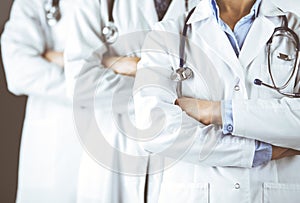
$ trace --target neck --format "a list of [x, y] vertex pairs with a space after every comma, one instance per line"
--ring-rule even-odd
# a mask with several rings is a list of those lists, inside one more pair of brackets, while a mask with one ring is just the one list
[[231, 29], [233, 29], [236, 23], [243, 17], [247, 15], [250, 11], [256, 0], [216, 0], [217, 3], [219, 7], [220, 14], [220, 18], [229, 25]]

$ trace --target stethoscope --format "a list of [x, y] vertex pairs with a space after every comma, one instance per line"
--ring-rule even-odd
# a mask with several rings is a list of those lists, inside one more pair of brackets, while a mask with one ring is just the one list
[[191, 26], [187, 24], [187, 23], [189, 19], [195, 10], [196, 7], [194, 7], [188, 14], [186, 18], [184, 23], [184, 27], [182, 33], [182, 37], [180, 38], [179, 57], [180, 55], [179, 68], [174, 71], [171, 75], [171, 79], [174, 81], [178, 82], [176, 92], [177, 90], [178, 97], [182, 97], [182, 82], [193, 77], [193, 70], [188, 67], [184, 67], [185, 61], [184, 59], [185, 49], [186, 40], [188, 28]]
[[[286, 16], [284, 14], [283, 19], [283, 26], [275, 28], [274, 32], [270, 38], [267, 43], [267, 49], [268, 61], [267, 63], [268, 67], [268, 71], [271, 79], [272, 85], [265, 83], [259, 79], [255, 79], [254, 82], [255, 85], [264, 86], [275, 90], [279, 93], [285, 96], [293, 98], [300, 98], [300, 92], [296, 93], [295, 92], [291, 93], [286, 93], [281, 91], [285, 90], [292, 80], [294, 75], [295, 75], [297, 68], [299, 52], [300, 48], [299, 39], [296, 33], [288, 27], [288, 21]], [[293, 68], [290, 75], [287, 80], [283, 85], [279, 86], [276, 85], [275, 82], [272, 72], [271, 67], [271, 46], [274, 39], [274, 38], [278, 36], [281, 37], [286, 37], [290, 39], [291, 39], [295, 46], [295, 57], [285, 54], [281, 53], [276, 57], [279, 59], [286, 61], [290, 61], [294, 60]]]
[[46, 13], [46, 19], [49, 26], [53, 26], [60, 20], [61, 16], [61, 14], [59, 4], [59, 0], [48, 0], [46, 3], [44, 8]]
[[107, 0], [107, 4], [108, 18], [108, 22], [106, 22], [106, 24], [102, 29], [102, 34], [104, 42], [108, 44], [113, 44], [118, 39], [119, 33], [118, 29], [114, 22], [113, 15], [113, 10], [114, 0]]
[[[299, 39], [296, 33], [288, 27], [287, 17], [284, 14], [284, 25], [276, 28], [267, 43], [268, 68], [268, 70], [272, 83], [272, 85], [264, 83], [264, 82], [258, 79], [255, 79], [254, 82], [255, 85], [261, 85], [275, 90], [279, 93], [285, 96], [295, 98], [300, 98], [300, 93], [286, 93], [282, 92], [291, 82], [297, 70], [298, 58], [300, 48]], [[288, 37], [292, 40], [295, 45], [295, 56], [294, 58], [285, 54], [280, 53], [277, 58], [287, 61], [295, 60], [294, 61], [293, 69], [287, 81], [283, 85], [279, 86], [276, 85], [273, 76], [271, 69], [271, 45], [275, 36], [276, 38], [277, 36], [284, 37]], [[187, 30], [191, 25], [187, 24], [189, 19], [195, 10], [194, 7], [188, 14], [186, 18], [184, 23], [184, 27], [182, 32], [182, 36], [180, 40], [180, 44], [179, 53], [180, 59], [179, 64], [179, 68], [174, 71], [171, 75], [171, 80], [178, 82], [176, 92], [177, 90], [178, 97], [182, 97], [182, 82], [193, 77], [193, 71], [188, 67], [184, 66], [185, 62], [184, 57], [186, 40], [187, 36]]]
[[[104, 27], [102, 28], [102, 32], [103, 40], [108, 44], [112, 44], [116, 42], [119, 36], [119, 32], [117, 27], [114, 22], [113, 15], [113, 6], [115, 1], [113, 0], [107, 0], [107, 1], [108, 21]], [[185, 0], [185, 6], [187, 12], [188, 10], [188, 0]]]

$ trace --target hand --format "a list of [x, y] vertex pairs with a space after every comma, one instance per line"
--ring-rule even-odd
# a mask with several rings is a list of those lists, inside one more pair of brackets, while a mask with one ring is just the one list
[[52, 51], [50, 50], [51, 51], [46, 51], [43, 56], [46, 60], [59, 66], [63, 68], [64, 66], [63, 52]]
[[221, 108], [221, 106], [220, 101], [211, 101], [198, 99], [183, 97], [176, 100], [175, 104], [181, 107], [183, 111], [184, 111], [190, 116], [197, 120], [206, 125], [213, 124], [215, 124], [222, 125]]
[[272, 160], [277, 160], [285, 157], [297, 155], [300, 155], [300, 151], [299, 151], [292, 149], [275, 146], [272, 146]]
[[139, 62], [140, 58], [138, 57], [104, 57], [102, 61], [103, 65], [106, 67], [113, 69], [115, 73], [128, 76], [135, 76], [137, 67], [137, 63]]

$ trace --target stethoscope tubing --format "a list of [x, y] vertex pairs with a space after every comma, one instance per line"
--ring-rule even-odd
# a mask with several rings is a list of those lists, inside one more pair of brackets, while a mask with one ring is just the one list
[[[262, 81], [258, 79], [254, 79], [254, 84], [259, 86], [263, 85], [264, 86], [275, 90], [282, 95], [285, 96], [293, 98], [299, 98], [300, 96], [300, 92], [298, 93], [286, 93], [282, 92], [290, 83], [294, 76], [296, 72], [298, 63], [299, 63], [299, 53], [300, 47], [299, 38], [295, 32], [291, 29], [288, 26], [288, 21], [286, 16], [284, 14], [283, 19], [284, 17], [283, 21], [284, 25], [280, 27], [275, 28], [273, 33], [267, 43], [268, 70], [272, 83], [272, 85], [267, 84]], [[277, 32], [278, 32], [281, 31], [288, 32], [292, 37], [295, 42], [296, 54], [293, 70], [287, 81], [282, 86], [278, 87], [276, 86], [275, 81], [272, 74], [271, 68], [270, 53], [271, 55], [270, 47], [272, 43], [273, 38]], [[185, 63], [184, 54], [185, 56], [185, 47], [188, 29], [191, 25], [187, 24], [187, 23], [191, 16], [194, 12], [196, 7], [194, 7], [188, 14], [185, 20], [181, 38], [180, 39], [179, 58], [180, 56], [179, 66], [180, 67], [173, 72], [179, 76], [174, 79], [176, 77], [170, 77], [172, 78], [178, 82], [176, 90], [178, 95], [178, 97], [182, 97], [182, 82], [187, 79], [190, 79], [188, 78], [182, 77], [178, 74], [184, 72], [183, 68]], [[192, 71], [191, 68], [190, 71]]]
[[[299, 39], [297, 35], [293, 30], [288, 27], [287, 19], [285, 15], [284, 14], [283, 19], [284, 25], [280, 27], [275, 28], [274, 32], [270, 38], [267, 43], [267, 56], [268, 70], [272, 85], [271, 85], [261, 82], [261, 84], [267, 87], [275, 90], [282, 95], [285, 96], [293, 98], [298, 98], [300, 97], [300, 93], [286, 93], [282, 92], [290, 83], [292, 81], [293, 77], [295, 74], [297, 69], [299, 54], [299, 49], [300, 45], [299, 43]], [[290, 75], [288, 79], [283, 85], [278, 87], [275, 83], [271, 68], [271, 50], [271, 46], [274, 36], [276, 36], [276, 33], [281, 32], [281, 31], [286, 32], [292, 36], [292, 38], [295, 42], [295, 51], [296, 55], [294, 60], [295, 60], [293, 67], [293, 70]]]
[[[194, 12], [196, 8], [195, 6], [188, 14], [185, 20], [182, 35], [180, 38], [179, 57], [180, 55], [179, 68], [180, 69], [175, 70], [175, 71], [177, 75], [177, 78], [179, 78], [178, 83], [176, 89], [177, 94], [179, 98], [182, 97], [182, 82], [186, 79], [180, 79], [182, 78], [186, 78], [181, 76], [183, 75], [179, 75], [177, 74], [181, 74], [177, 72], [182, 72], [179, 70], [184, 68], [185, 61], [184, 57], [185, 53], [185, 48], [187, 35], [188, 27], [191, 26], [187, 24], [187, 23], [191, 16]], [[190, 71], [192, 71], [191, 69]]]

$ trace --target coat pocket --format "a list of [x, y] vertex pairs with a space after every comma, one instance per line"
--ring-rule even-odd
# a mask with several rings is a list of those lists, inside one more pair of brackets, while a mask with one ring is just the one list
[[[295, 77], [295, 73], [289, 82], [288, 81], [288, 80], [293, 72], [293, 68], [291, 66], [285, 65], [280, 65], [276, 64], [278, 65], [272, 65], [271, 68], [271, 72], [274, 82], [277, 87], [281, 87], [287, 83], [288, 82], [287, 86], [287, 87], [281, 90], [281, 92], [288, 93], [292, 93], [294, 90], [296, 78]], [[263, 98], [271, 98], [269, 97], [278, 98], [282, 98], [282, 95], [280, 94], [275, 90], [270, 88], [264, 87], [259, 87], [259, 96]], [[273, 86], [272, 80], [270, 74], [268, 70], [268, 66], [266, 65], [262, 65], [261, 68], [259, 77], [255, 76], [257, 77], [265, 83], [270, 85]]]
[[192, 183], [166, 182], [162, 182], [161, 189], [159, 196], [159, 203], [170, 203], [168, 202], [177, 203], [208, 203], [209, 201], [209, 184], [207, 183]]
[[299, 203], [300, 197], [300, 184], [293, 184], [273, 183], [264, 183], [263, 186], [263, 202], [266, 203], [281, 203], [285, 202], [292, 203]]

